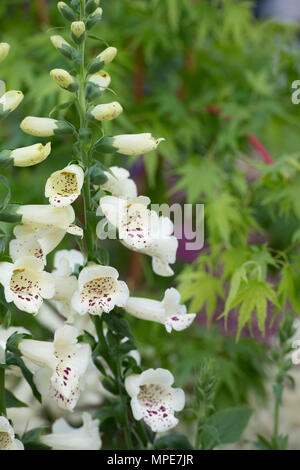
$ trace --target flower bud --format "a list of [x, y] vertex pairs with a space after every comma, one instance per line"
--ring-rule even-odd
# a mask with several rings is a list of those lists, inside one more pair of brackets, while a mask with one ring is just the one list
[[100, 3], [100, 0], [89, 0], [86, 5], [86, 12], [88, 15], [92, 13], [96, 10]]
[[7, 43], [3, 43], [5, 42], [1, 43], [0, 44], [0, 62], [1, 62], [6, 58], [8, 54], [10, 49], [10, 45]]
[[3, 94], [0, 99], [0, 118], [4, 117], [8, 114], [16, 109], [22, 101], [24, 97], [23, 93], [20, 91], [11, 90]]
[[49, 141], [45, 146], [40, 143], [25, 147], [15, 149], [9, 152], [9, 158], [13, 160], [13, 165], [19, 167], [23, 167], [32, 166], [41, 162], [46, 159], [49, 155], [51, 151], [51, 144]]
[[76, 53], [76, 51], [62, 36], [58, 35], [55, 35], [50, 37], [52, 43], [57, 50], [64, 56], [69, 59], [72, 59]]
[[90, 15], [88, 17], [86, 22], [86, 26], [87, 30], [91, 30], [92, 29], [101, 21], [102, 17], [103, 9], [99, 7]]
[[106, 104], [101, 104], [94, 107], [90, 108], [86, 114], [86, 117], [88, 120], [107, 121], [117, 118], [122, 112], [123, 110], [122, 106], [117, 102], [114, 102]]
[[86, 31], [85, 25], [83, 21], [76, 21], [71, 24], [71, 35], [74, 42], [79, 45], [82, 43], [85, 37], [85, 29]]
[[160, 142], [166, 140], [163, 138], [156, 139], [149, 133], [143, 133], [141, 134], [136, 134], [120, 135], [113, 137], [105, 137], [98, 142], [95, 146], [95, 150], [100, 153], [117, 153], [130, 156], [135, 156], [147, 153], [157, 148]]
[[91, 61], [87, 68], [88, 72], [89, 73], [93, 74], [97, 72], [114, 60], [114, 57], [115, 59], [117, 53], [117, 49], [114, 47], [108, 47], [94, 59]]
[[70, 74], [66, 70], [62, 69], [52, 69], [50, 73], [51, 78], [53, 79], [58, 86], [71, 92], [76, 92], [78, 88], [78, 84]]
[[22, 122], [20, 126], [23, 131], [28, 134], [39, 137], [47, 137], [55, 135], [69, 135], [74, 133], [74, 130], [70, 123], [66, 121], [62, 121], [49, 118], [44, 118], [28, 116]]
[[57, 6], [59, 11], [64, 18], [69, 21], [73, 21], [77, 19], [77, 16], [74, 10], [64, 2], [60, 1]]

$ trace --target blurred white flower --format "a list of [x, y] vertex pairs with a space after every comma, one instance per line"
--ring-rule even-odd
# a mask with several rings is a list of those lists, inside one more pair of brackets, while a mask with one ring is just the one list
[[8, 420], [8, 419], [3, 416], [0, 416], [0, 450], [24, 450], [24, 447], [21, 441], [17, 439], [15, 439], [14, 429], [13, 428], [10, 424]]
[[135, 183], [130, 177], [129, 171], [123, 168], [117, 167], [109, 167], [110, 172], [105, 172], [107, 179], [105, 183], [101, 185], [101, 189], [105, 191], [109, 191], [113, 196], [120, 198], [128, 199], [137, 197], [137, 188]]

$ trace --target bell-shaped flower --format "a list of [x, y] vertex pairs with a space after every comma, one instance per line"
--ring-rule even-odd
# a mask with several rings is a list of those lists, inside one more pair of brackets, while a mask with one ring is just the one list
[[30, 334], [30, 332], [22, 327], [15, 327], [13, 326], [6, 329], [4, 328], [0, 325], [0, 364], [4, 364], [5, 362], [6, 344], [8, 339], [12, 334], [17, 333], [21, 333]]
[[130, 177], [129, 171], [123, 168], [119, 167], [109, 167], [110, 172], [105, 172], [107, 179], [105, 183], [101, 185], [101, 189], [105, 191], [109, 191], [113, 196], [120, 198], [128, 199], [137, 197], [137, 188], [135, 183]]
[[177, 331], [183, 330], [190, 326], [197, 314], [186, 314], [186, 305], [180, 305], [180, 293], [174, 288], [170, 288], [165, 291], [164, 297], [162, 301], [158, 301], [146, 298], [130, 297], [124, 309], [130, 314], [138, 318], [163, 324], [169, 334], [173, 329]]
[[0, 43], [0, 63], [6, 58], [8, 54], [10, 49], [10, 45], [7, 43], [4, 42]]
[[55, 450], [99, 450], [102, 444], [99, 432], [99, 420], [93, 419], [89, 413], [83, 413], [82, 415], [83, 425], [78, 428], [73, 428], [62, 418], [55, 421], [52, 427], [52, 434], [42, 435], [40, 441]]
[[15, 435], [13, 427], [10, 424], [7, 418], [3, 416], [0, 416], [0, 450], [24, 450], [24, 448], [23, 443], [19, 440], [15, 438]]
[[66, 231], [61, 229], [55, 229], [51, 230], [34, 228], [30, 225], [17, 225], [13, 231], [16, 238], [11, 240], [9, 246], [9, 252], [12, 259], [14, 261], [23, 256], [34, 256], [37, 258], [42, 260], [45, 265], [46, 263], [46, 256], [57, 247], [65, 235]]
[[128, 288], [125, 282], [118, 280], [119, 272], [111, 266], [103, 266], [92, 264], [84, 268], [80, 273], [78, 279], [78, 289], [75, 293], [72, 299], [72, 307], [81, 315], [88, 313], [95, 315], [100, 315], [104, 312], [108, 313], [116, 306], [123, 307], [125, 306], [129, 296]]
[[78, 84], [70, 74], [69, 72], [63, 69], [54, 69], [50, 71], [50, 75], [51, 77], [58, 86], [71, 92], [76, 92], [78, 89]]
[[38, 137], [49, 137], [55, 135], [69, 135], [74, 133], [74, 128], [67, 121], [57, 120], [50, 118], [46, 118], [27, 116], [21, 123], [20, 128], [26, 133]]
[[8, 157], [12, 158], [14, 166], [21, 167], [26, 167], [35, 165], [43, 161], [50, 155], [51, 149], [51, 143], [49, 142], [45, 145], [40, 143], [25, 147], [15, 149], [9, 152]]
[[55, 230], [59, 229], [65, 232], [75, 235], [82, 236], [82, 229], [74, 225], [75, 215], [74, 209], [70, 205], [65, 207], [54, 207], [51, 205], [22, 205], [17, 210], [18, 214], [22, 215], [21, 222], [25, 225], [30, 225], [34, 230], [38, 229]]
[[164, 141], [164, 138], [160, 138], [156, 139], [149, 133], [144, 133], [140, 134], [134, 134], [120, 135], [112, 137], [105, 137], [100, 140], [95, 146], [96, 151], [104, 153], [116, 153], [124, 155], [132, 156], [136, 156], [140, 155], [145, 154], [157, 148], [160, 142]]
[[57, 207], [61, 207], [68, 206], [76, 200], [80, 194], [84, 181], [84, 173], [82, 169], [79, 165], [72, 164], [68, 166], [61, 170], [55, 172], [51, 174], [46, 183], [45, 190], [45, 195], [49, 200], [51, 206]]
[[87, 369], [91, 355], [90, 345], [84, 344], [78, 344], [77, 339], [79, 332], [77, 329], [69, 325], [64, 325], [55, 332], [53, 343], [45, 341], [40, 341], [25, 339], [20, 342], [18, 347], [22, 355], [28, 360], [39, 366], [34, 376], [34, 381], [39, 391], [43, 395], [49, 395], [57, 404], [61, 408], [73, 411], [74, 408], [79, 398], [81, 386], [81, 379]]
[[92, 120], [101, 121], [107, 121], [112, 120], [118, 117], [123, 111], [123, 109], [121, 105], [117, 102], [113, 102], [105, 104], [100, 104], [94, 107], [91, 107], [86, 114], [86, 118], [89, 120], [94, 121]]
[[16, 109], [22, 101], [24, 97], [23, 93], [20, 91], [11, 90], [3, 94], [0, 98], [0, 118], [5, 116]]
[[184, 391], [179, 388], [173, 388], [174, 376], [167, 370], [159, 368], [157, 369], [149, 369], [143, 372], [139, 375], [135, 374], [127, 377], [125, 380], [125, 387], [127, 392], [131, 398], [131, 406], [134, 418], [137, 420], [143, 419], [147, 425], [151, 428], [153, 432], [164, 432], [169, 430], [177, 425], [178, 420], [174, 415], [175, 411], [180, 411], [184, 408], [185, 402], [185, 398]]
[[4, 288], [5, 297], [7, 302], [14, 302], [17, 308], [28, 313], [37, 313], [44, 299], [49, 299], [53, 297], [54, 293], [54, 280], [51, 274], [44, 271], [44, 265], [43, 261], [32, 256], [17, 258], [14, 263], [4, 262], [0, 262], [0, 282]]
[[[162, 216], [160, 218], [156, 212], [148, 209], [147, 206], [150, 202], [149, 198], [141, 196], [130, 201], [112, 196], [104, 196], [100, 201], [100, 205], [97, 214], [100, 215], [104, 214], [109, 223], [119, 231], [119, 238], [122, 244], [131, 250], [148, 255], [152, 257], [152, 266], [155, 273], [162, 276], [169, 276], [173, 275], [173, 271], [169, 265], [175, 262], [178, 245], [178, 241], [176, 237], [172, 235], [173, 231], [173, 224], [169, 218]], [[103, 225], [101, 220], [97, 227], [97, 235], [101, 239], [101, 230], [103, 230]]]

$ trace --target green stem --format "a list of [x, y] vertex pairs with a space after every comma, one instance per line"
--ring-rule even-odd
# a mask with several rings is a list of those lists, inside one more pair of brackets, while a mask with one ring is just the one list
[[273, 442], [277, 448], [278, 435], [279, 419], [279, 410], [280, 404], [278, 399], [276, 397], [275, 401], [274, 412], [274, 419], [273, 438]]
[[125, 424], [124, 428], [126, 445], [128, 450], [133, 450], [134, 448], [132, 440], [132, 438], [128, 416], [128, 403], [126, 397], [124, 396], [122, 383], [121, 376], [121, 365], [120, 360], [119, 349], [117, 350], [116, 361], [116, 370], [117, 372], [115, 377], [120, 398], [120, 399], [122, 403], [125, 415]]
[[0, 368], [0, 415], [6, 416], [6, 412], [5, 393], [5, 368], [1, 367]]

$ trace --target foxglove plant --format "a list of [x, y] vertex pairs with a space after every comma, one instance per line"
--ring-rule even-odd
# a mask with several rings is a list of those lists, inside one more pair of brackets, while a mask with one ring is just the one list
[[[86, 43], [91, 29], [101, 21], [103, 11], [98, 0], [72, 0], [70, 4], [58, 1], [58, 8], [63, 17], [70, 22], [70, 37], [67, 41], [62, 35], [51, 35], [51, 43], [68, 62], [68, 66], [51, 70], [50, 76], [58, 86], [72, 94], [70, 105], [74, 104], [78, 115], [79, 125], [50, 117], [26, 116], [19, 127], [26, 133], [39, 138], [57, 136], [73, 139], [73, 160], [64, 168], [59, 168], [45, 181], [45, 195], [49, 200], [49, 205], [24, 205], [10, 204], [9, 185], [3, 176], [2, 180], [9, 193], [1, 209], [0, 221], [17, 224], [13, 231], [15, 238], [9, 242], [8, 260], [4, 256], [0, 263], [1, 303], [10, 309], [12, 303], [24, 314], [38, 314], [46, 306], [57, 310], [60, 316], [74, 324], [59, 326], [50, 342], [34, 338], [22, 330], [7, 330], [5, 337], [6, 352], [1, 361], [19, 366], [38, 401], [48, 397], [56, 406], [68, 412], [73, 412], [85, 385], [85, 377], [91, 358], [103, 379], [102, 384], [108, 395], [118, 402], [119, 412], [113, 416], [122, 430], [127, 449], [153, 446], [155, 433], [167, 431], [177, 425], [178, 419], [175, 414], [183, 409], [185, 401], [184, 390], [172, 387], [174, 376], [166, 369], [152, 369], [142, 371], [130, 329], [124, 317], [126, 312], [138, 318], [162, 323], [168, 332], [186, 329], [193, 321], [196, 314], [187, 314], [185, 305], [180, 305], [180, 295], [175, 288], [167, 289], [162, 301], [131, 297], [126, 281], [120, 280], [118, 270], [105, 262], [99, 240], [102, 228], [108, 224], [115, 228], [123, 245], [129, 249], [150, 256], [154, 272], [161, 276], [171, 276], [173, 272], [169, 265], [175, 263], [178, 241], [174, 235], [172, 221], [149, 209], [150, 199], [144, 196], [138, 196], [137, 187], [126, 169], [114, 166], [106, 168], [101, 161], [101, 153], [119, 154], [127, 157], [141, 155], [155, 150], [164, 139], [153, 137], [151, 133], [107, 136], [102, 123], [117, 118], [124, 110], [118, 100], [105, 104], [97, 102], [110, 85], [111, 77], [104, 69], [117, 57], [117, 49], [109, 46], [88, 63], [86, 59]], [[40, 443], [56, 449], [100, 449], [102, 441], [99, 432], [100, 408], [93, 421], [89, 414], [83, 414], [84, 426], [74, 431], [61, 417], [54, 425], [52, 433], [41, 436]], [[28, 167], [40, 163], [51, 154], [51, 141], [0, 152], [0, 164], [4, 167], [13, 166]], [[4, 367], [0, 369], [0, 448], [24, 448], [16, 438], [6, 416], [5, 383]], [[24, 95], [19, 91], [8, 91], [0, 99], [0, 117], [3, 118], [20, 104]], [[79, 250], [63, 250], [55, 252], [53, 272], [46, 271], [48, 254], [54, 251], [67, 233], [75, 237]], [[83, 220], [76, 214], [72, 205], [77, 200], [83, 202]], [[4, 60], [9, 51], [9, 44], [0, 43], [0, 61]], [[81, 318], [86, 318], [90, 328], [81, 328]], [[96, 228], [93, 222], [96, 216], [102, 217]]]

